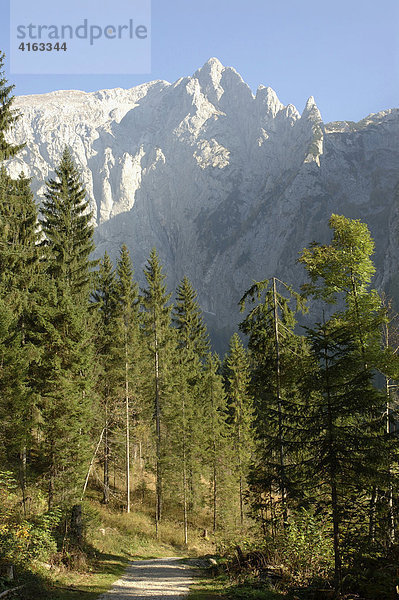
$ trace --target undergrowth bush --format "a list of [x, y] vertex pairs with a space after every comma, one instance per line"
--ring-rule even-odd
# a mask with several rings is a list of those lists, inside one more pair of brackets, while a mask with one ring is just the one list
[[334, 560], [331, 533], [331, 524], [324, 519], [317, 517], [305, 510], [301, 511], [291, 516], [287, 530], [281, 532], [276, 541], [274, 562], [280, 563], [291, 581], [297, 585], [308, 585], [315, 581], [324, 581], [330, 579], [333, 568]]

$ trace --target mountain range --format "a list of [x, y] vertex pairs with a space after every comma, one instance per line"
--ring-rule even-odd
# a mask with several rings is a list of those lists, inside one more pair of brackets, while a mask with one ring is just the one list
[[399, 171], [399, 109], [393, 108], [367, 116], [358, 123], [347, 121], [324, 123], [312, 96], [301, 113], [291, 104], [283, 105], [272, 88], [260, 86], [255, 95], [234, 68], [224, 66], [214, 57], [191, 76], [172, 83], [158, 80], [129, 89], [102, 90], [97, 92], [62, 91], [16, 98], [14, 106], [21, 115], [9, 138], [26, 146], [7, 166], [14, 177], [22, 171], [32, 178], [32, 188], [40, 203], [46, 178], [51, 177], [67, 144], [81, 172], [95, 219], [96, 256], [101, 256], [106, 249], [115, 261], [122, 243], [129, 246], [138, 281], [143, 284], [142, 270], [152, 247], [157, 248], [172, 290], [186, 274], [195, 286], [217, 349], [222, 349], [240, 317], [238, 302], [251, 283], [274, 275], [298, 287], [306, 277], [302, 267], [296, 263], [300, 250], [314, 240], [325, 242], [329, 237], [327, 220], [333, 212], [366, 221], [376, 242], [376, 286], [399, 299], [399, 236], [398, 193]]

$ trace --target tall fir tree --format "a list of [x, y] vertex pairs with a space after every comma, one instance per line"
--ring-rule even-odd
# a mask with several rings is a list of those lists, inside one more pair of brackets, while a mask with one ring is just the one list
[[131, 469], [130, 465], [131, 445], [131, 416], [133, 411], [136, 416], [140, 411], [140, 404], [138, 400], [140, 381], [141, 356], [139, 320], [139, 302], [138, 287], [133, 278], [133, 269], [128, 249], [124, 244], [120, 250], [120, 255], [117, 265], [117, 281], [116, 285], [117, 305], [117, 327], [116, 338], [119, 348], [117, 353], [120, 371], [119, 382], [119, 387], [124, 406], [124, 413], [126, 484], [127, 512], [130, 512], [130, 503], [131, 483], [130, 479]]
[[[310, 379], [307, 386], [308, 393], [313, 389], [308, 406], [308, 418], [303, 426], [309, 453], [308, 467], [311, 473], [308, 481], [314, 489], [317, 485], [318, 492], [314, 502], [316, 510], [326, 513], [331, 520], [335, 563], [335, 591], [338, 598], [342, 591], [343, 547], [349, 548], [354, 536], [359, 541], [367, 535], [363, 525], [367, 522], [367, 511], [363, 499], [368, 487], [385, 487], [387, 478], [385, 468], [388, 452], [387, 441], [384, 435], [384, 423], [381, 417], [385, 401], [384, 395], [373, 387], [371, 369], [364, 369], [363, 355], [357, 341], [357, 331], [338, 319], [332, 318], [326, 323], [318, 325], [316, 329], [308, 331], [308, 336], [316, 361], [315, 369], [307, 374]], [[344, 530], [344, 522], [352, 524]], [[349, 556], [347, 552], [345, 558], [347, 563]]]
[[[253, 465], [251, 475], [251, 486], [257, 498], [264, 498], [267, 491], [270, 491], [269, 517], [274, 520], [276, 514], [275, 497], [278, 501], [283, 524], [287, 525], [289, 500], [295, 498], [297, 466], [295, 422], [301, 402], [298, 380], [301, 361], [306, 351], [304, 340], [293, 332], [296, 324], [295, 311], [306, 310], [301, 297], [288, 285], [275, 279], [255, 283], [246, 293], [241, 301], [242, 310], [249, 303], [257, 302], [240, 325], [240, 329], [249, 336], [248, 345], [251, 363], [251, 381], [250, 392], [254, 400], [254, 411], [257, 442], [257, 457]], [[254, 497], [254, 503], [264, 515], [266, 507], [261, 507]], [[277, 282], [282, 290], [277, 292]]]
[[163, 467], [164, 447], [163, 406], [167, 400], [168, 390], [168, 373], [172, 334], [171, 327], [171, 307], [169, 303], [171, 294], [166, 291], [165, 277], [162, 270], [157, 251], [153, 249], [144, 270], [147, 286], [143, 291], [142, 301], [143, 311], [143, 330], [152, 363], [152, 376], [150, 382], [150, 395], [152, 399], [155, 425], [156, 451], [156, 501], [155, 518], [157, 531], [162, 518], [163, 502]]
[[87, 305], [76, 302], [76, 298], [67, 285], [59, 281], [49, 280], [43, 298], [43, 304], [37, 311], [36, 339], [41, 348], [41, 356], [34, 375], [34, 390], [40, 397], [40, 433], [41, 443], [39, 449], [44, 470], [44, 475], [49, 509], [58, 504], [65, 504], [79, 499], [90, 454], [93, 424], [93, 419], [96, 412], [96, 403], [95, 382], [97, 369], [94, 357], [93, 334], [88, 317]]
[[235, 465], [238, 476], [240, 521], [242, 526], [244, 519], [244, 498], [246, 486], [246, 480], [252, 456], [254, 443], [253, 436], [253, 406], [252, 399], [249, 393], [250, 375], [250, 365], [248, 356], [239, 336], [236, 332], [230, 340], [229, 349], [224, 362], [224, 374], [227, 399], [227, 405], [235, 458]]
[[49, 506], [64, 499], [68, 486], [75, 498], [86, 465], [91, 442], [91, 429], [93, 421], [97, 370], [94, 359], [94, 336], [92, 319], [89, 309], [89, 296], [91, 292], [92, 268], [97, 263], [89, 258], [93, 247], [93, 228], [84, 189], [81, 185], [78, 172], [72, 160], [70, 151], [66, 149], [56, 172], [58, 180], [49, 180], [42, 212], [43, 216], [41, 223], [45, 238], [43, 246], [44, 256], [43, 264], [48, 280], [43, 309], [38, 315], [38, 337], [41, 341], [43, 353], [42, 363], [37, 372], [37, 388], [42, 398], [43, 430], [44, 437], [43, 452], [47, 470]]
[[170, 443], [169, 454], [174, 454], [180, 459], [174, 462], [173, 469], [180, 474], [179, 488], [181, 480], [182, 488], [184, 533], [185, 543], [188, 543], [188, 517], [190, 511], [195, 511], [200, 502], [201, 474], [200, 466], [201, 446], [204, 442], [202, 425], [197, 410], [199, 403], [203, 373], [203, 362], [209, 349], [209, 342], [201, 311], [197, 301], [197, 296], [190, 281], [185, 276], [176, 291], [176, 300], [173, 310], [173, 322], [176, 328], [177, 334], [175, 381], [172, 412], [174, 416], [169, 420], [176, 430], [169, 435]]
[[85, 190], [81, 183], [78, 171], [74, 163], [69, 149], [65, 147], [60, 164], [55, 171], [57, 178], [48, 180], [42, 211], [43, 216], [41, 223], [45, 238], [45, 245], [48, 251], [47, 270], [52, 277], [61, 279], [67, 283], [72, 293], [87, 295], [91, 282], [90, 272], [98, 262], [90, 259], [90, 255], [94, 249], [92, 217]]
[[6, 139], [6, 135], [14, 126], [19, 116], [12, 108], [14, 98], [12, 94], [13, 86], [7, 84], [3, 70], [5, 56], [0, 52], [0, 244], [0, 300], [3, 305], [4, 327], [8, 324], [8, 330], [3, 329], [1, 386], [3, 391], [0, 409], [4, 431], [7, 441], [7, 455], [8, 467], [17, 465], [17, 477], [21, 486], [23, 509], [26, 510], [27, 464], [31, 445], [32, 431], [35, 409], [35, 398], [30, 389], [30, 363], [38, 358], [38, 349], [31, 340], [29, 328], [32, 323], [31, 312], [37, 295], [39, 266], [37, 247], [37, 209], [29, 187], [30, 181], [21, 175], [18, 180], [13, 180], [6, 172], [1, 163], [15, 155], [24, 146], [10, 144]]
[[0, 51], [0, 163], [12, 157], [23, 148], [24, 144], [14, 145], [9, 143], [6, 138], [6, 134], [11, 131], [19, 117], [15, 110], [13, 110], [12, 106], [14, 99], [12, 92], [15, 86], [13, 85], [9, 85], [5, 77], [4, 70], [5, 54]]
[[102, 426], [104, 446], [103, 457], [103, 503], [108, 505], [110, 498], [110, 469], [111, 435], [117, 420], [117, 393], [116, 395], [118, 364], [115, 354], [115, 339], [117, 299], [117, 294], [115, 274], [112, 263], [106, 251], [100, 264], [93, 296], [93, 301], [98, 313], [96, 341], [97, 356], [101, 365], [101, 369], [97, 387], [103, 410]]

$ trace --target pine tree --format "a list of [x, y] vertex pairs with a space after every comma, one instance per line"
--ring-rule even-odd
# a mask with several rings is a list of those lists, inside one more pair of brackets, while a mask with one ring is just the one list
[[[310, 457], [307, 464], [311, 472], [311, 486], [318, 485], [318, 494], [315, 500], [316, 510], [320, 511], [326, 506], [333, 525], [333, 541], [335, 561], [335, 591], [338, 596], [342, 591], [342, 533], [346, 534], [345, 544], [348, 548], [348, 536], [360, 540], [366, 533], [362, 531], [366, 516], [361, 500], [371, 481], [376, 487], [384, 482], [386, 475], [381, 467], [381, 459], [387, 457], [387, 448], [381, 416], [384, 404], [384, 395], [373, 387], [371, 370], [365, 370], [362, 353], [359, 348], [356, 331], [338, 319], [333, 318], [307, 333], [318, 365], [309, 374], [308, 391], [312, 389], [316, 392], [308, 406], [310, 420], [306, 424], [306, 440]], [[344, 520], [352, 525], [352, 530], [343, 531]], [[325, 492], [328, 487], [327, 498]]]
[[223, 380], [220, 372], [221, 366], [219, 357], [215, 354], [208, 353], [204, 369], [203, 386], [203, 400], [201, 411], [207, 443], [203, 457], [204, 465], [208, 467], [211, 493], [210, 503], [212, 514], [213, 532], [220, 528], [220, 520], [224, 506], [227, 502], [226, 494], [228, 485], [231, 481], [232, 473], [231, 448], [229, 444], [229, 428], [227, 422], [227, 415], [226, 396], [224, 391]]
[[67, 282], [73, 293], [86, 295], [91, 282], [90, 271], [98, 263], [89, 258], [94, 249], [92, 217], [85, 190], [82, 186], [77, 169], [73, 162], [69, 148], [65, 148], [60, 164], [56, 171], [57, 179], [50, 179], [47, 183], [47, 189], [42, 209], [43, 218], [41, 222], [42, 228], [45, 235], [45, 245], [48, 250], [47, 271], [52, 277], [62, 279]]
[[133, 278], [133, 269], [127, 246], [123, 245], [120, 252], [120, 256], [117, 265], [117, 277], [116, 292], [117, 298], [118, 332], [116, 337], [119, 347], [119, 357], [121, 392], [124, 400], [125, 412], [126, 480], [127, 512], [130, 512], [130, 493], [131, 489], [130, 476], [130, 429], [132, 408], [138, 413], [138, 396], [140, 360], [139, 323], [139, 307], [138, 288]]
[[115, 392], [116, 382], [115, 339], [117, 296], [115, 276], [112, 263], [106, 252], [101, 262], [97, 278], [96, 289], [93, 295], [93, 301], [98, 311], [97, 334], [96, 338], [97, 354], [101, 364], [101, 371], [98, 381], [98, 388], [104, 413], [103, 420], [103, 438], [104, 442], [103, 465], [103, 481], [104, 485], [103, 500], [105, 504], [109, 504], [110, 486], [109, 468], [110, 458], [110, 439], [112, 428], [116, 420], [116, 405], [117, 401]]
[[[31, 330], [34, 325], [33, 315], [35, 303], [40, 302], [39, 279], [40, 266], [37, 244], [37, 210], [29, 185], [30, 181], [22, 176], [17, 180], [12, 180], [2, 167], [0, 171], [0, 298], [11, 309], [8, 333], [4, 340], [2, 364], [4, 373], [8, 372], [7, 384], [3, 390], [1, 406], [4, 427], [9, 423], [8, 449], [9, 465], [19, 465], [18, 480], [20, 481], [24, 511], [25, 507], [25, 491], [27, 483], [27, 458], [30, 447], [36, 400], [30, 389], [30, 368], [31, 362], [38, 359], [39, 350], [32, 341]], [[10, 371], [14, 373], [14, 379], [10, 378]], [[11, 414], [13, 421], [9, 422]]]
[[239, 336], [235, 332], [230, 341], [229, 350], [224, 363], [224, 371], [228, 410], [233, 446], [235, 453], [236, 470], [238, 474], [240, 519], [242, 525], [244, 521], [243, 501], [245, 481], [247, 476], [253, 448], [253, 436], [252, 429], [253, 411], [252, 400], [249, 394], [250, 374], [250, 366], [248, 357]]
[[[288, 493], [295, 497], [297, 464], [295, 425], [301, 402], [298, 380], [300, 365], [306, 350], [303, 339], [293, 332], [296, 324], [295, 310], [305, 310], [301, 297], [288, 285], [274, 278], [271, 282], [267, 280], [256, 283], [247, 291], [241, 301], [242, 310], [247, 302], [259, 302], [251, 310], [240, 325], [240, 329], [249, 336], [248, 345], [251, 363], [251, 383], [250, 392], [254, 400], [255, 420], [258, 454], [251, 476], [251, 488], [263, 491], [255, 495], [262, 498], [269, 489], [271, 498], [275, 496], [273, 488], [277, 485], [279, 493], [283, 523], [286, 527], [288, 516]], [[275, 511], [271, 501], [269, 510], [271, 518]], [[277, 282], [281, 286], [284, 293], [277, 292]]]
[[[329, 225], [333, 233], [331, 243], [327, 245], [312, 244], [311, 248], [303, 250], [300, 260], [304, 265], [311, 281], [302, 287], [306, 294], [333, 304], [340, 303], [340, 309], [332, 316], [344, 323], [352, 332], [362, 356], [363, 368], [366, 374], [371, 367], [378, 370], [385, 376], [396, 378], [398, 371], [398, 361], [389, 348], [383, 348], [381, 336], [381, 328], [386, 320], [386, 314], [377, 291], [369, 287], [375, 268], [371, 257], [374, 251], [374, 242], [366, 224], [337, 215], [332, 215], [329, 221]], [[369, 538], [370, 544], [375, 540], [376, 518], [376, 509], [378, 497], [378, 489], [374, 486], [369, 489]]]
[[143, 331], [152, 360], [152, 393], [156, 434], [156, 509], [155, 513], [157, 529], [162, 517], [163, 489], [163, 476], [162, 467], [164, 451], [162, 429], [162, 418], [163, 404], [166, 400], [168, 381], [168, 361], [170, 350], [171, 334], [171, 308], [168, 304], [171, 294], [166, 293], [165, 276], [162, 271], [157, 252], [153, 249], [144, 271], [148, 286], [143, 291]]
[[5, 135], [12, 129], [19, 117], [19, 115], [11, 108], [15, 97], [11, 95], [15, 86], [9, 85], [4, 75], [3, 69], [4, 65], [5, 57], [4, 53], [0, 52], [0, 163], [12, 157], [23, 148], [24, 144], [18, 145], [13, 145], [7, 142]]
[[88, 257], [93, 249], [93, 229], [84, 190], [80, 184], [78, 172], [71, 159], [70, 152], [66, 149], [56, 173], [59, 181], [50, 180], [47, 185], [46, 200], [43, 207], [42, 227], [45, 237], [43, 262], [47, 278], [47, 286], [43, 293], [43, 306], [37, 316], [38, 328], [37, 335], [43, 354], [37, 374], [36, 388], [41, 397], [43, 421], [42, 427], [44, 435], [43, 454], [47, 470], [49, 507], [62, 500], [68, 488], [74, 498], [87, 463], [91, 440], [91, 428], [94, 414], [96, 367], [94, 361], [94, 336], [92, 319], [89, 309], [89, 296], [91, 292], [92, 267], [97, 263]]
[[181, 473], [183, 504], [184, 535], [186, 545], [188, 541], [188, 516], [189, 510], [194, 510], [198, 501], [200, 482], [199, 459], [201, 451], [200, 445], [203, 440], [202, 431], [202, 425], [196, 410], [198, 406], [202, 379], [203, 361], [209, 348], [209, 342], [196, 294], [189, 280], [185, 276], [176, 291], [176, 301], [173, 311], [173, 322], [177, 331], [176, 365], [175, 376], [173, 417], [169, 418], [176, 430], [169, 436], [172, 442], [169, 454], [175, 454], [181, 459], [174, 465], [174, 469]]

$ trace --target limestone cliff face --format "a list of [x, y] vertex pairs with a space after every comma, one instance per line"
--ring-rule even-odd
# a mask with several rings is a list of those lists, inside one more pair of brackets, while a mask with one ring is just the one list
[[301, 268], [295, 264], [299, 251], [314, 239], [325, 241], [327, 234], [327, 221], [332, 212], [366, 220], [376, 240], [376, 261], [379, 271], [376, 283], [395, 293], [399, 292], [398, 214], [396, 187], [399, 181], [399, 109], [391, 109], [368, 117], [358, 123], [342, 122], [324, 124], [313, 98], [309, 99], [301, 115], [293, 105], [284, 106], [271, 88], [260, 87], [255, 96], [233, 68], [225, 67], [216, 59], [211, 59], [191, 77], [182, 78], [172, 84], [158, 80], [129, 90], [118, 89], [95, 92], [65, 91], [17, 98], [15, 105], [22, 115], [12, 134], [13, 141], [27, 143], [25, 150], [8, 165], [14, 176], [22, 170], [33, 178], [33, 188], [40, 202], [44, 180], [52, 175], [65, 145], [69, 145], [80, 168], [96, 219], [97, 256], [106, 250], [115, 258], [122, 242], [130, 248], [138, 279], [152, 246], [157, 246], [172, 289], [185, 274], [192, 280], [214, 331], [229, 335], [231, 322], [240, 320], [237, 304], [242, 294], [254, 279], [262, 279], [275, 274], [299, 286], [304, 276]]

